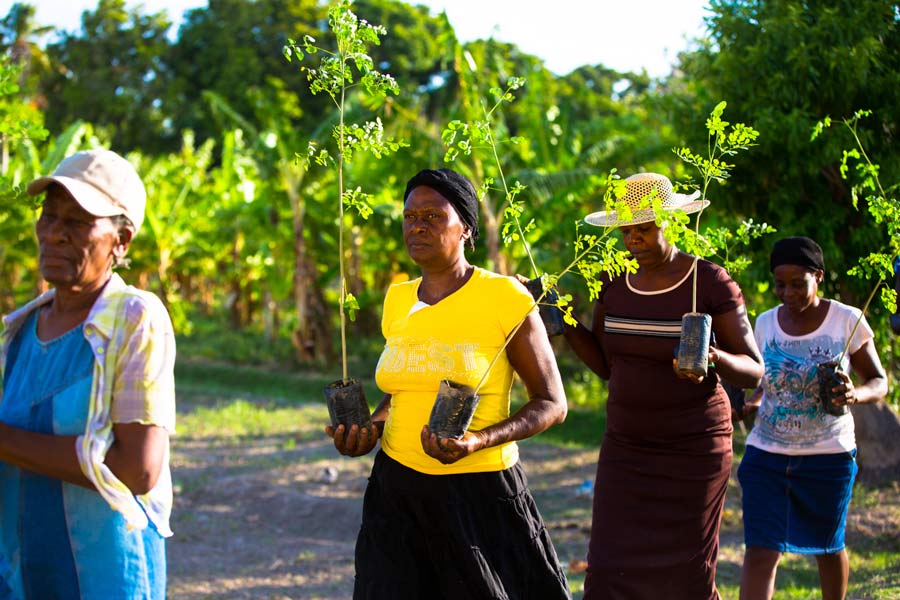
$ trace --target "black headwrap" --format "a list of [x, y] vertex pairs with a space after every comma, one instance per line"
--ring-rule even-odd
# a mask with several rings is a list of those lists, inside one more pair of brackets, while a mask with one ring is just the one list
[[777, 241], [774, 245], [770, 255], [770, 270], [774, 271], [776, 267], [784, 264], [797, 265], [813, 270], [825, 270], [823, 253], [821, 247], [813, 240], [807, 237], [788, 237]]
[[469, 229], [471, 242], [478, 238], [479, 233], [478, 224], [478, 200], [474, 185], [465, 177], [449, 168], [442, 168], [437, 170], [423, 169], [408, 181], [404, 195], [404, 202], [412, 191], [418, 186], [427, 186], [437, 191], [449, 201], [456, 211], [464, 225]]

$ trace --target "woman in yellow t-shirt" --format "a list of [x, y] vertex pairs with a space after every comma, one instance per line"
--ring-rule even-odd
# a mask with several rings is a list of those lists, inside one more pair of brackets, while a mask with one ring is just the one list
[[[528, 438], [566, 419], [567, 406], [560, 374], [544, 328], [527, 290], [518, 281], [470, 265], [465, 256], [465, 245], [473, 246], [478, 234], [478, 202], [474, 188], [466, 178], [449, 169], [425, 169], [409, 180], [405, 191], [403, 233], [409, 255], [421, 267], [421, 278], [392, 285], [385, 298], [382, 327], [386, 343], [377, 367], [376, 381], [386, 395], [374, 412], [372, 428], [326, 429], [340, 453], [352, 456], [367, 455], [382, 438], [365, 495], [362, 524], [356, 547], [355, 599], [392, 600], [401, 598], [542, 599], [570, 598], [567, 582], [518, 460], [517, 440]], [[510, 333], [513, 337], [479, 390], [479, 404], [468, 430], [459, 439], [439, 437], [426, 425], [442, 379], [475, 387]], [[509, 394], [514, 372], [525, 382], [530, 401], [510, 416]]]

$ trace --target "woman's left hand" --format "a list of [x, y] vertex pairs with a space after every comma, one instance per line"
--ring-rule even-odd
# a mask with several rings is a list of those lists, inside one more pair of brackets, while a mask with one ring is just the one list
[[833, 403], [839, 406], [856, 404], [858, 400], [855, 387], [849, 375], [840, 370], [835, 373], [842, 379], [843, 383], [831, 388]]
[[484, 445], [479, 432], [472, 432], [466, 431], [461, 439], [447, 438], [439, 438], [426, 424], [421, 431], [421, 441], [424, 452], [444, 464], [451, 464], [481, 449]]
[[[679, 371], [678, 366], [678, 362], [677, 357], [673, 359], [673, 370], [678, 378], [683, 379], [687, 379], [697, 384], [701, 383], [705, 378], [704, 376], [686, 372]], [[719, 358], [717, 350], [711, 347], [708, 354], [708, 362], [711, 368]]]

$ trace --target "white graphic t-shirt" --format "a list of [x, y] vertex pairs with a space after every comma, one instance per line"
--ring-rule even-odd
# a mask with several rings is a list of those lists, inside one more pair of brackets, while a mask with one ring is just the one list
[[[746, 443], [769, 452], [792, 455], [830, 454], [850, 451], [855, 448], [854, 422], [850, 413], [839, 416], [828, 415], [818, 401], [818, 383], [816, 377], [816, 364], [838, 359], [861, 313], [858, 309], [830, 299], [829, 310], [822, 324], [813, 332], [800, 336], [789, 335], [781, 329], [777, 317], [780, 306], [763, 313], [757, 318], [754, 330], [756, 341], [762, 353], [765, 367], [762, 402], [753, 428]], [[873, 337], [872, 330], [863, 317], [841, 362], [841, 370], [849, 372], [851, 356]]]

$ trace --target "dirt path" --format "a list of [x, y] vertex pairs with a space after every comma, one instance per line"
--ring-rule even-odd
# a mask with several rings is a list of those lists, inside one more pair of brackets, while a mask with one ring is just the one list
[[[273, 436], [246, 440], [175, 440], [173, 467], [182, 486], [177, 492], [173, 527], [177, 535], [169, 542], [169, 597], [174, 600], [225, 599], [314, 599], [341, 600], [350, 598], [353, 584], [353, 548], [360, 520], [362, 497], [372, 462], [371, 456], [359, 459], [338, 458], [328, 440], [313, 440], [302, 444], [286, 443], [285, 437]], [[590, 496], [577, 494], [580, 484], [593, 476], [596, 450], [562, 448], [531, 442], [522, 443], [523, 462], [534, 494], [547, 523], [561, 560], [566, 565], [584, 558], [590, 526]], [[851, 509], [848, 525], [848, 543], [857, 543], [862, 548], [886, 538], [889, 544], [900, 546], [900, 486], [870, 495]], [[738, 486], [731, 481], [722, 525], [719, 580], [738, 581], [742, 554]], [[580, 586], [583, 575], [573, 572], [569, 580]]]
[[[371, 457], [352, 459], [337, 458], [329, 441], [314, 442], [285, 451], [281, 439], [273, 438], [244, 442], [206, 441], [174, 444], [174, 466], [184, 484], [177, 493], [173, 527], [177, 535], [169, 542], [169, 597], [176, 600], [223, 599], [345, 599], [352, 594], [354, 544], [361, 516], [362, 497], [372, 462]], [[534, 444], [524, 444], [523, 459], [533, 490], [550, 526], [562, 561], [584, 557], [589, 521], [590, 498], [575, 496], [578, 486], [592, 475], [595, 451], [569, 450]]]

